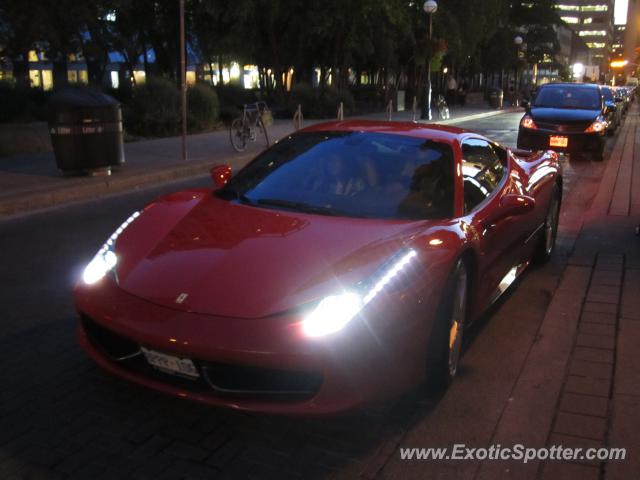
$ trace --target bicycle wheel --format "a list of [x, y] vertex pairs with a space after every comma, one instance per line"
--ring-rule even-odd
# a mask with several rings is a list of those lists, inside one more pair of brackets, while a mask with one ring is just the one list
[[259, 128], [263, 131], [266, 143], [266, 144], [267, 149], [270, 145], [267, 128], [266, 127], [263, 122], [262, 119], [258, 119], [258, 124]]
[[245, 150], [247, 138], [245, 133], [244, 124], [242, 118], [236, 118], [232, 123], [229, 131], [230, 139], [232, 146], [237, 152], [241, 152]]

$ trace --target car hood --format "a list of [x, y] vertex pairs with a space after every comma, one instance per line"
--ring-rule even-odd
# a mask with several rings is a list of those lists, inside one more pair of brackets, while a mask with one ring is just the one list
[[410, 222], [332, 217], [253, 207], [219, 199], [210, 194], [187, 197], [180, 202], [171, 201], [154, 203], [119, 237], [116, 248], [119, 258], [117, 273], [120, 288], [134, 295], [170, 308], [225, 317], [254, 318], [269, 316], [304, 304], [340, 290], [366, 277], [403, 246], [416, 231], [425, 229], [425, 222]]
[[534, 108], [531, 109], [530, 114], [534, 121], [536, 121], [556, 124], [569, 123], [577, 123], [590, 122], [594, 121], [597, 116], [601, 114], [600, 110], [569, 109], [549, 108]]

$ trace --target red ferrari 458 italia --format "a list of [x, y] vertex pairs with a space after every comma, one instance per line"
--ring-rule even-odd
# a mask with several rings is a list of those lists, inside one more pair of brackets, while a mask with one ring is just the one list
[[445, 387], [457, 373], [464, 331], [514, 282], [532, 260], [547, 261], [554, 249], [562, 191], [561, 170], [556, 153], [511, 151], [477, 134], [454, 128], [406, 123], [343, 121], [317, 125], [292, 134], [262, 153], [232, 177], [229, 166], [213, 168], [214, 188], [183, 191], [160, 198], [126, 220], [92, 258], [74, 292], [80, 319], [79, 340], [90, 356], [104, 368], [123, 378], [169, 394], [211, 404], [245, 410], [289, 414], [324, 414], [342, 411], [410, 389], [427, 379]]

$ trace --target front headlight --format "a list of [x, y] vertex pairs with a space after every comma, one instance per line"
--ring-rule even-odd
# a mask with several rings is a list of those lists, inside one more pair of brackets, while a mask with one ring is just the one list
[[118, 258], [115, 251], [115, 243], [117, 239], [127, 226], [141, 214], [137, 210], [113, 233], [85, 268], [83, 274], [83, 280], [85, 284], [90, 285], [95, 283], [102, 279], [108, 273], [114, 269], [117, 264]]
[[352, 291], [348, 291], [335, 295], [328, 296], [321, 300], [310, 314], [304, 320], [302, 326], [304, 333], [310, 337], [321, 337], [338, 331], [345, 327], [348, 323], [360, 313], [362, 309], [376, 297], [409, 263], [418, 254], [414, 249], [403, 251], [396, 255], [380, 269], [366, 282], [361, 284]]

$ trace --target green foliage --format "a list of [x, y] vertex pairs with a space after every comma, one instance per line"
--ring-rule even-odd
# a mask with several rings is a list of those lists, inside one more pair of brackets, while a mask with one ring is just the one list
[[[124, 117], [125, 127], [128, 133], [140, 136], [157, 137], [175, 135], [180, 132], [181, 118], [180, 106], [181, 102], [180, 93], [175, 84], [165, 79], [155, 78], [142, 85], [134, 87], [128, 100], [125, 96]], [[216, 93], [210, 86], [198, 84], [188, 89], [187, 94], [188, 111], [187, 116], [187, 125], [190, 133], [209, 130], [216, 126], [220, 110], [218, 98]]]
[[17, 85], [11, 82], [2, 81], [0, 84], [0, 111], [0, 122], [27, 122], [37, 120], [41, 121], [46, 120], [46, 104], [49, 93], [37, 88], [33, 88]]
[[166, 136], [175, 134], [179, 131], [180, 119], [180, 93], [174, 84], [167, 80], [158, 78], [150, 80], [144, 84], [133, 88], [131, 98], [124, 110], [125, 129], [130, 133], [142, 136]]
[[336, 117], [340, 102], [342, 102], [345, 116], [355, 112], [355, 102], [351, 93], [345, 90], [340, 91], [334, 87], [315, 88], [308, 84], [300, 83], [293, 88], [290, 98], [290, 114], [294, 113], [298, 105], [301, 105], [303, 115], [307, 118], [332, 118]]
[[220, 104], [220, 120], [226, 124], [230, 124], [232, 120], [242, 114], [242, 105], [256, 102], [256, 96], [254, 91], [245, 89], [238, 85], [232, 85], [217, 86], [216, 89]]
[[198, 84], [188, 89], [188, 114], [187, 118], [189, 131], [204, 131], [209, 130], [215, 126], [218, 120], [219, 114], [219, 106], [218, 97], [215, 91], [207, 85], [202, 84]]

